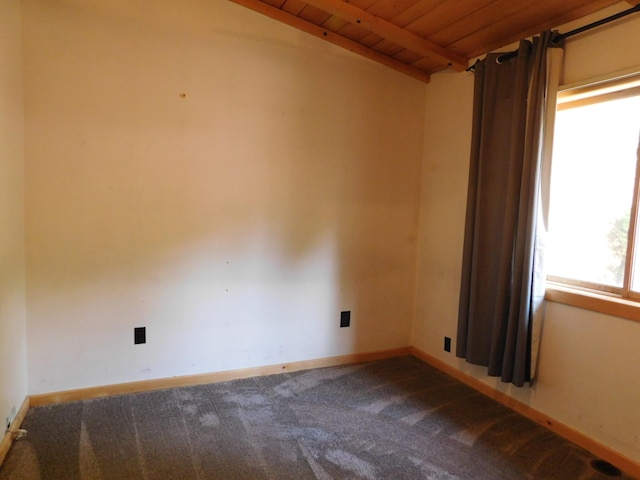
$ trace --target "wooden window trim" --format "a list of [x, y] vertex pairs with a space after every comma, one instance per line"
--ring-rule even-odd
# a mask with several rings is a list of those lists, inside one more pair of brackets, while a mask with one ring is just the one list
[[[582, 285], [574, 284], [573, 280], [547, 278], [546, 300], [635, 321], [640, 323], [640, 292], [630, 290], [630, 278], [632, 267], [640, 269], [640, 265], [632, 265], [632, 260], [635, 256], [634, 248], [640, 248], [637, 237], [640, 233], [640, 224], [638, 208], [640, 201], [640, 147], [639, 145], [631, 216], [630, 220], [628, 249], [626, 259], [624, 284], [622, 288], [604, 286], [586, 283]], [[619, 75], [598, 79], [591, 82], [560, 87], [557, 106], [558, 110], [573, 108], [616, 99], [640, 95], [640, 72], [635, 68]]]
[[623, 298], [619, 295], [609, 294], [548, 282], [545, 294], [545, 300], [593, 311], [626, 319], [633, 321], [640, 322], [640, 302], [629, 299]]

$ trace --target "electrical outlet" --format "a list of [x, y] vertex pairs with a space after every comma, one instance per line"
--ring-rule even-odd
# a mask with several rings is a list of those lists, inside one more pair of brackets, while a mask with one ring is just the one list
[[350, 327], [350, 318], [351, 312], [349, 311], [342, 311], [340, 315], [340, 328]]
[[146, 342], [146, 327], [138, 327], [134, 328], [134, 344], [145, 344]]
[[451, 339], [452, 338], [444, 336], [444, 350], [447, 352], [451, 352]]

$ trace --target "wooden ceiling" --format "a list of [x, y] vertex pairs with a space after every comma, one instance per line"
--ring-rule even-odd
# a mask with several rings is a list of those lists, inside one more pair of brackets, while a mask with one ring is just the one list
[[[458, 70], [466, 70], [470, 59], [557, 26], [582, 17], [619, 2], [619, 0], [348, 0], [231, 0], [239, 4], [416, 78], [428, 83], [430, 74], [450, 66]], [[628, 0], [629, 4], [637, 4], [639, 0]]]

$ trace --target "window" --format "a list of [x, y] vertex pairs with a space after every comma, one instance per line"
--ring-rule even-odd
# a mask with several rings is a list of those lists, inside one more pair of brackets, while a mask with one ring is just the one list
[[562, 91], [559, 95], [555, 130], [550, 192], [549, 231], [549, 245], [546, 260], [549, 281], [617, 297], [640, 300], [640, 228], [638, 221], [640, 143], [640, 75], [593, 86]]

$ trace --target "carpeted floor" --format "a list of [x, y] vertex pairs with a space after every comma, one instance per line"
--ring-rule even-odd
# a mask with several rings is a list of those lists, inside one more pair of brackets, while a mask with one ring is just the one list
[[30, 409], [23, 425], [29, 435], [15, 442], [0, 470], [0, 480], [155, 479], [275, 479], [383, 479], [387, 480], [418, 479], [446, 480], [523, 479], [591, 480], [612, 478], [591, 468], [592, 455], [410, 356], [369, 363], [320, 369], [199, 386], [63, 404]]

